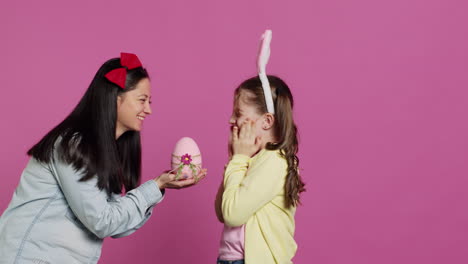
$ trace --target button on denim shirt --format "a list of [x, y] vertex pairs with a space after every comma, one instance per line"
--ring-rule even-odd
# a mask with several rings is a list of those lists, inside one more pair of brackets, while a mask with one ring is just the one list
[[108, 196], [105, 190], [99, 190], [96, 177], [88, 181], [80, 182], [83, 173], [77, 171], [70, 165], [59, 160], [55, 154], [51, 162], [47, 164], [39, 162], [32, 157], [23, 172], [18, 186], [9, 205], [0, 218], [0, 264], [34, 263], [47, 264], [97, 263], [100, 256], [103, 239], [110, 236], [115, 238], [130, 235], [143, 225], [150, 217], [153, 207], [163, 199], [163, 195], [155, 181], [151, 180], [128, 192], [125, 196], [117, 195]]

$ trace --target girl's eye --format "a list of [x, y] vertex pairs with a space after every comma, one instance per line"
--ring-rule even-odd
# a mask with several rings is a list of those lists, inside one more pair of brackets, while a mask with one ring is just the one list
[[146, 100], [147, 99], [140, 99], [140, 101], [144, 103]]

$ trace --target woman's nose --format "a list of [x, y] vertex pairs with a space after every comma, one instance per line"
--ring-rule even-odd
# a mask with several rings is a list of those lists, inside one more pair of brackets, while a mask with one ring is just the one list
[[145, 106], [145, 110], [144, 110], [147, 115], [148, 113], [148, 115], [152, 113], [151, 105], [149, 103]]

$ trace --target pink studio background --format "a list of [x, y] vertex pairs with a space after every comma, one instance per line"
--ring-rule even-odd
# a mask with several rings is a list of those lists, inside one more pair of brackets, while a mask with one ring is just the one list
[[283, 77], [292, 88], [296, 101], [295, 116], [301, 135], [300, 164], [307, 189], [297, 213], [296, 237], [299, 247], [294, 263], [340, 264], [345, 263], [426, 263], [468, 263], [468, 163], [468, 108], [468, 22], [466, 1], [428, 0], [376, 1], [372, 0], [258, 1], [3, 1], [0, 5], [1, 60], [0, 79], [2, 86], [0, 154], [1, 170], [0, 213], [6, 208], [28, 158], [24, 152], [70, 112], [84, 92], [98, 68], [104, 61], [124, 51], [137, 53], [151, 73], [153, 89], [153, 116], [145, 121], [143, 136], [143, 152], [144, 180], [150, 179], [169, 167], [170, 154], [176, 141], [183, 136], [191, 136], [199, 143], [209, 175], [201, 184], [191, 189], [167, 192], [165, 199], [155, 210], [152, 218], [141, 230], [129, 237], [117, 240], [106, 239], [100, 263], [215, 263], [219, 238], [222, 227], [216, 219], [212, 205], [226, 159], [226, 144], [233, 89], [243, 80], [255, 74], [254, 62], [260, 34], [267, 28], [273, 29], [272, 54], [268, 72]]

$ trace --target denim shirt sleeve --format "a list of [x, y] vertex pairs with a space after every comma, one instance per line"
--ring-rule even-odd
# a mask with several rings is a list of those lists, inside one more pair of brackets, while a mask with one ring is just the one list
[[79, 181], [83, 175], [83, 173], [74, 169], [72, 165], [63, 163], [55, 154], [51, 165], [51, 169], [59, 185], [70, 208], [83, 225], [90, 231], [100, 238], [104, 238], [109, 236], [116, 237], [122, 237], [131, 234], [143, 225], [151, 215], [153, 206], [163, 200], [163, 194], [154, 180], [149, 180], [138, 187], [128, 192], [123, 196], [116, 195], [113, 199], [107, 199], [109, 198], [105, 190], [100, 190], [97, 186], [97, 176], [87, 181]]
[[[153, 209], [155, 205], [154, 205], [149, 208], [148, 209], [144, 219], [143, 219], [141, 223], [133, 228], [126, 231], [122, 233], [117, 234], [110, 236], [113, 238], [119, 238], [127, 236], [133, 233], [144, 225], [150, 217], [152, 213]], [[160, 192], [162, 192], [162, 195], [164, 195], [164, 189]]]

